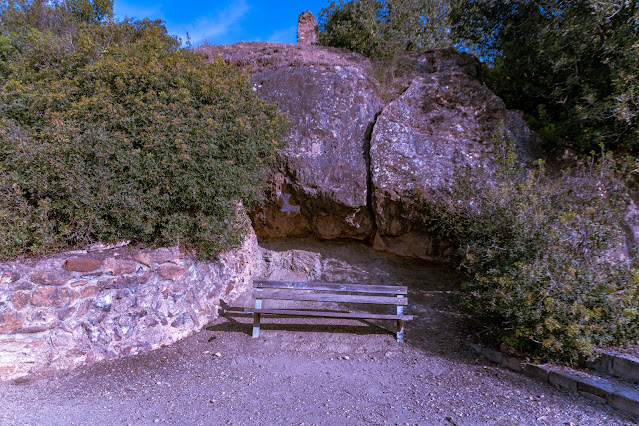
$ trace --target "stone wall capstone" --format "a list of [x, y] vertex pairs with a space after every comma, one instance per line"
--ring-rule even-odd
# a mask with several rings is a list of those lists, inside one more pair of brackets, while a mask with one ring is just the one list
[[82, 364], [149, 351], [174, 342], [199, 330], [216, 317], [220, 301], [230, 302], [249, 291], [259, 253], [256, 237], [252, 229], [242, 247], [219, 255], [212, 261], [199, 261], [192, 255], [181, 252], [178, 248], [134, 249], [128, 247], [92, 252], [84, 250], [55, 255], [41, 260], [0, 263], [0, 380], [8, 380], [58, 369], [70, 369]]

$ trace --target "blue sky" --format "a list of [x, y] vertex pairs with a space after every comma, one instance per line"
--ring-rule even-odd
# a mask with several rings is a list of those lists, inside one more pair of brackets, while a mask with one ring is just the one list
[[265, 41], [289, 43], [296, 43], [297, 18], [303, 11], [310, 10], [317, 18], [320, 10], [330, 4], [330, 0], [303, 0], [297, 1], [275, 0], [269, 1], [247, 0], [178, 1], [173, 0], [114, 0], [114, 18], [121, 20], [126, 16], [141, 19], [145, 17], [164, 20], [169, 34], [180, 36], [185, 43], [187, 31], [194, 46], [206, 40], [213, 44], [228, 44], [243, 41]]

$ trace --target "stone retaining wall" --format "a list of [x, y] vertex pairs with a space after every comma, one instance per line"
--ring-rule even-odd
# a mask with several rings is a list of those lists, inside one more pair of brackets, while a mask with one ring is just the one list
[[[613, 375], [622, 379], [616, 382], [611, 381], [585, 370], [575, 370], [565, 366], [548, 364], [540, 365], [532, 364], [510, 353], [505, 352], [506, 347], [500, 351], [472, 342], [466, 341], [467, 346], [474, 351], [494, 363], [500, 364], [509, 369], [549, 384], [558, 389], [577, 394], [587, 398], [627, 412], [635, 416], [639, 421], [639, 390], [634, 384], [639, 376], [639, 363], [632, 358], [607, 354], [603, 355], [592, 366], [598, 371]], [[616, 370], [614, 364], [618, 365]]]
[[57, 369], [69, 369], [81, 364], [148, 351], [181, 339], [199, 330], [216, 317], [221, 298], [228, 302], [249, 290], [259, 251], [253, 232], [239, 250], [221, 254], [212, 262], [199, 261], [175, 248], [137, 250], [126, 247], [93, 252], [75, 251], [36, 261], [0, 263], [0, 381]]

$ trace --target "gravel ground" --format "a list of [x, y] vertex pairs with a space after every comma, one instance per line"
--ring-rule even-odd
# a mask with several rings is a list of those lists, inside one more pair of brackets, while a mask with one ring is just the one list
[[192, 425], [232, 424], [315, 424], [338, 425], [352, 424], [519, 425], [618, 425], [635, 424], [632, 418], [607, 406], [567, 393], [490, 363], [464, 347], [459, 315], [452, 306], [456, 281], [443, 270], [425, 265], [385, 258], [361, 247], [317, 246], [324, 256], [333, 256], [340, 265], [350, 264], [355, 269], [384, 271], [385, 283], [400, 282], [410, 285], [410, 311], [418, 317], [407, 326], [405, 344], [396, 343], [390, 329], [392, 323], [297, 319], [264, 319], [261, 338], [251, 339], [251, 317], [241, 312], [228, 312], [202, 331], [178, 343], [149, 353], [82, 367], [70, 372], [0, 384], [0, 423], [15, 425], [124, 425], [169, 424]]

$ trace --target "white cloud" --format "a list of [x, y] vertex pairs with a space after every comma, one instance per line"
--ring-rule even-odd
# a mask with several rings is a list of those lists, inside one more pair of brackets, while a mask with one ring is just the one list
[[267, 41], [277, 43], [296, 43], [296, 38], [297, 24], [292, 26], [284, 29], [274, 31], [267, 39]]
[[193, 23], [182, 23], [172, 25], [167, 19], [167, 27], [169, 27], [169, 33], [177, 33], [185, 42], [187, 31], [191, 39], [192, 44], [197, 44], [205, 40], [215, 44], [217, 39], [224, 36], [230, 31], [237, 26], [242, 19], [248, 12], [250, 8], [244, 0], [239, 1], [235, 1], [227, 7], [217, 11], [211, 16], [207, 16], [199, 18]]

